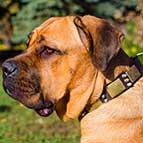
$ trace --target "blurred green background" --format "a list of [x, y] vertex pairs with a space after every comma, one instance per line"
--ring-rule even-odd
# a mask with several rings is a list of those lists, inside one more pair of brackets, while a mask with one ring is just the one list
[[[89, 14], [94, 15], [98, 17], [106, 19], [115, 25], [125, 33], [125, 38], [122, 44], [122, 48], [130, 55], [135, 55], [135, 54], [143, 51], [142, 46], [143, 48], [143, 0], [0, 0], [0, 62], [9, 57], [13, 56], [22, 51], [26, 48], [27, 35], [37, 26], [43, 22], [48, 18], [53, 16], [76, 15], [82, 15]], [[62, 143], [78, 143], [80, 134], [79, 131], [79, 125], [77, 119], [69, 123], [62, 123], [55, 114], [52, 115], [48, 118], [42, 118], [32, 111], [27, 109], [22, 105], [8, 97], [4, 92], [2, 88], [2, 78], [0, 77], [0, 143]], [[0, 70], [0, 74], [1, 76], [1, 68]]]

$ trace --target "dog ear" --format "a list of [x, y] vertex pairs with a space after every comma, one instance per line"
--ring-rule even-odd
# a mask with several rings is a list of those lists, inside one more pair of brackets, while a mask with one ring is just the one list
[[[120, 47], [120, 40], [123, 34], [121, 33], [112, 26], [107, 22], [105, 21], [92, 16], [89, 16], [81, 17], [78, 16], [73, 19], [72, 19], [77, 29], [80, 38], [83, 44], [91, 56], [96, 69], [92, 66], [92, 62], [91, 64], [92, 68], [88, 68], [88, 64], [87, 67], [86, 73], [90, 73], [90, 75], [88, 74], [84, 74], [84, 78], [82, 79], [75, 78], [75, 82], [73, 77], [72, 82], [73, 83], [70, 83], [68, 93], [64, 94], [67, 96], [65, 96], [56, 103], [56, 111], [58, 115], [62, 120], [67, 121], [76, 117], [81, 113], [85, 106], [88, 102], [91, 94], [93, 92], [93, 88], [95, 88], [96, 93], [97, 93], [94, 100], [99, 97], [98, 94], [100, 95], [102, 92], [104, 84], [104, 78], [102, 74], [102, 71], [104, 71], [112, 57], [115, 56], [118, 51]], [[95, 85], [95, 80], [98, 80], [101, 84]], [[75, 83], [79, 84], [75, 86]], [[99, 71], [97, 73], [97, 70], [101, 70]]]
[[97, 69], [102, 70], [100, 71], [105, 71], [110, 61], [118, 52], [120, 48], [120, 43], [124, 36], [124, 34], [114, 27], [111, 24], [104, 20], [97, 18], [93, 16], [87, 16], [81, 17], [77, 16], [76, 18], [75, 16], [74, 22], [77, 28], [81, 40], [88, 50], [91, 56], [93, 63]]

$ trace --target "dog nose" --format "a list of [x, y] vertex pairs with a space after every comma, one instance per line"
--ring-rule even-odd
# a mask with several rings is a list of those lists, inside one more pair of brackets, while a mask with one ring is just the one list
[[12, 61], [5, 61], [2, 65], [3, 74], [8, 77], [15, 76], [16, 75], [18, 70], [17, 71], [17, 66], [16, 62]]

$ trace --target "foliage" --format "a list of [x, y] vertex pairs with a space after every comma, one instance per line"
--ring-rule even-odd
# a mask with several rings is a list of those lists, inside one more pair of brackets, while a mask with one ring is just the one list
[[125, 36], [126, 36], [123, 42], [122, 41], [122, 46], [125, 51], [126, 51], [128, 55], [132, 56], [137, 54], [138, 53], [143, 52], [143, 43], [142, 39], [143, 37], [143, 33], [141, 31], [143, 24], [143, 19], [139, 17], [135, 17], [133, 18], [134, 20], [135, 21], [131, 20], [127, 23], [125, 27], [126, 31]]
[[14, 28], [12, 40], [14, 43], [25, 42], [27, 38], [27, 36], [29, 32], [30, 31], [38, 25], [44, 21], [48, 18], [54, 16], [63, 16], [69, 14], [73, 14], [78, 13], [83, 10], [82, 9], [72, 1], [66, 0], [48, 0], [50, 1], [45, 0], [41, 0], [37, 1], [33, 0], [25, 1], [26, 0], [21, 0], [22, 3], [25, 3], [25, 5], [16, 15], [12, 17], [13, 28]]
[[52, 16], [75, 15], [80, 14], [78, 15], [91, 14], [100, 17], [104, 18], [113, 19], [117, 19], [125, 15], [126, 11], [130, 10], [136, 10], [137, 2], [137, 0], [121, 0], [117, 2], [118, 1], [112, 0], [109, 1], [105, 0], [82, 0], [84, 1], [78, 0], [27, 0], [0, 0], [0, 7], [1, 7], [6, 10], [2, 12], [1, 17], [2, 17], [7, 13], [11, 14], [10, 15], [10, 22], [13, 28], [13, 34], [11, 38], [12, 43], [16, 43], [17, 44], [22, 42], [26, 42], [27, 36], [30, 31], [38, 25], [48, 18]]
[[[54, 16], [59, 15], [57, 14], [63, 15], [62, 8], [62, 2], [58, 3], [58, 0], [53, 1], [51, 0], [47, 2], [47, 0], [43, 0], [37, 1], [33, 0], [29, 0], [28, 4], [21, 9], [20, 12], [17, 13], [17, 15], [12, 17], [12, 21], [14, 29], [12, 40], [12, 41], [17, 43], [22, 42], [24, 41], [25, 43], [28, 33], [35, 27], [45, 20], [50, 16]], [[56, 4], [57, 3], [59, 4]]]
[[11, 20], [11, 17], [18, 12], [19, 9], [21, 4], [22, 3], [18, 2], [18, 0], [0, 0], [0, 42], [3, 42], [7, 48], [10, 48], [11, 47], [11, 43], [12, 29], [13, 31], [12, 27], [13, 27]]

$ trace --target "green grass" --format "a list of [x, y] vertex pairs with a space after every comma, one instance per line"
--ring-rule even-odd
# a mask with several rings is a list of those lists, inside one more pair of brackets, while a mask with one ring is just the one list
[[55, 113], [49, 117], [45, 118], [43, 118], [38, 115], [33, 111], [23, 106], [19, 103], [6, 95], [2, 87], [2, 82], [1, 73], [0, 75], [0, 143], [78, 143], [79, 141], [79, 125], [77, 121], [75, 120], [71, 122], [65, 123], [64, 123], [58, 119], [57, 115]]

